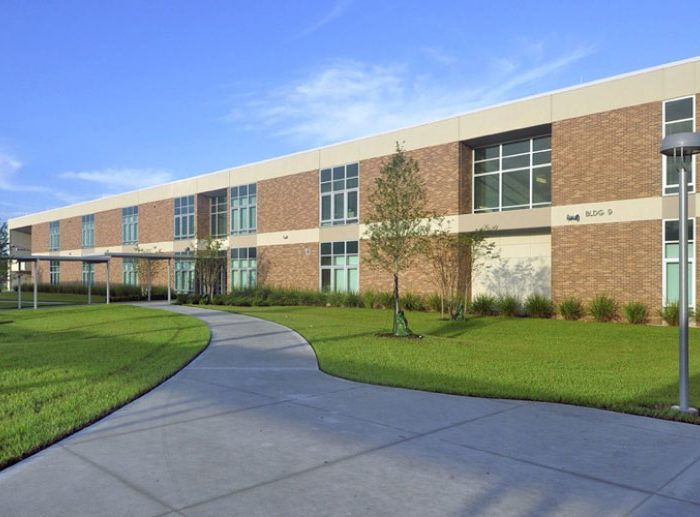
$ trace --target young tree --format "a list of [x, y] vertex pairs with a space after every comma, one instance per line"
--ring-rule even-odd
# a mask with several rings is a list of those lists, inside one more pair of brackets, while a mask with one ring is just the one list
[[369, 195], [370, 213], [366, 219], [367, 229], [365, 234], [368, 244], [368, 253], [365, 260], [372, 268], [389, 272], [393, 277], [394, 335], [411, 335], [400, 307], [399, 286], [399, 274], [409, 268], [418, 253], [422, 250], [425, 237], [431, 233], [430, 215], [426, 208], [426, 198], [423, 183], [419, 175], [419, 167], [417, 161], [407, 155], [397, 142], [396, 151], [382, 167], [375, 181], [375, 190]]
[[[135, 267], [142, 293], [147, 295], [147, 300], [151, 301], [152, 284], [155, 277], [160, 274], [164, 266], [163, 260], [153, 260], [145, 258], [137, 258], [135, 261]], [[161, 250], [146, 250], [139, 246], [136, 246], [134, 251], [137, 253], [159, 253]]]
[[203, 246], [197, 248], [195, 255], [195, 276], [199, 285], [200, 292], [205, 295], [211, 300], [221, 283], [222, 274], [226, 267], [226, 258], [223, 251], [222, 241], [207, 236]]

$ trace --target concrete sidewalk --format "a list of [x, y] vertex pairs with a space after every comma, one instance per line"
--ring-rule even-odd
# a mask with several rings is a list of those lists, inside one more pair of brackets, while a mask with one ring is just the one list
[[284, 327], [245, 316], [185, 307], [166, 308], [203, 319], [212, 329], [213, 341], [203, 355], [163, 385], [94, 425], [0, 473], [0, 514], [9, 516], [80, 515], [225, 515], [259, 516], [374, 515], [700, 515], [700, 427], [590, 409], [552, 404], [470, 398], [364, 385], [332, 377], [318, 371], [314, 352], [300, 336]]

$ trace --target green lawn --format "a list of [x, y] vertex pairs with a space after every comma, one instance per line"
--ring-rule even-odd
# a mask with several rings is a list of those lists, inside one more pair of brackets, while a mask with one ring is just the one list
[[[76, 305], [80, 305], [87, 304], [87, 294], [54, 293], [38, 292], [38, 304], [43, 307], [47, 306]], [[17, 309], [17, 293], [13, 291], [4, 291], [0, 293], [0, 309]], [[23, 308], [32, 308], [33, 302], [33, 292], [22, 291], [22, 304]], [[92, 303], [102, 303], [106, 300], [104, 296], [92, 295]]]
[[195, 318], [159, 310], [120, 305], [73, 307], [33, 311], [2, 311], [0, 321], [13, 320], [0, 326], [0, 467], [5, 466], [101, 417], [160, 383], [187, 363], [206, 346], [210, 335], [207, 327]]
[[[275, 321], [298, 331], [312, 344], [322, 370], [333, 375], [364, 382], [448, 393], [504, 398], [561, 402], [672, 419], [680, 419], [700, 423], [700, 419], [681, 416], [668, 410], [671, 404], [677, 403], [677, 328], [518, 318], [484, 317], [461, 322], [442, 321], [435, 313], [408, 313], [410, 328], [426, 337], [420, 340], [377, 337], [375, 333], [391, 329], [391, 312], [379, 310], [302, 307], [210, 307], [233, 311]], [[691, 369], [690, 402], [700, 406], [700, 330], [691, 329]]]

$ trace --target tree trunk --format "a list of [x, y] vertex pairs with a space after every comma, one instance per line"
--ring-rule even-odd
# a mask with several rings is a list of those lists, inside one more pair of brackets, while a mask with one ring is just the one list
[[394, 318], [398, 317], [400, 309], [399, 296], [399, 278], [397, 273], [393, 274], [394, 285], [393, 289], [394, 307]]

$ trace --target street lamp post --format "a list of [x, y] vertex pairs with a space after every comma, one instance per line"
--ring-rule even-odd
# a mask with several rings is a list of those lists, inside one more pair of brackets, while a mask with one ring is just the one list
[[694, 155], [700, 153], [700, 133], [694, 132], [684, 132], [667, 136], [662, 141], [660, 152], [664, 155], [673, 158], [673, 166], [678, 166], [679, 178], [679, 301], [679, 403], [672, 408], [683, 413], [697, 414], [698, 410], [688, 405], [688, 377], [689, 373], [688, 358], [688, 222], [688, 171], [685, 166], [685, 159]]

